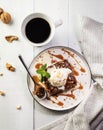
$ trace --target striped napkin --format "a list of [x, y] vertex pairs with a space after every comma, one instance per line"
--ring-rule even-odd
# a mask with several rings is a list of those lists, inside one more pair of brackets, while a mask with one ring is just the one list
[[71, 115], [69, 114], [60, 119], [45, 126], [39, 129], [40, 130], [103, 130], [103, 24], [96, 21], [90, 18], [86, 17], [80, 17], [79, 22], [79, 30], [80, 36], [79, 41], [80, 39], [80, 45], [81, 49], [84, 54], [86, 59], [89, 64], [94, 78], [95, 78], [96, 82], [92, 83], [89, 94], [87, 96], [82, 102], [73, 112]]

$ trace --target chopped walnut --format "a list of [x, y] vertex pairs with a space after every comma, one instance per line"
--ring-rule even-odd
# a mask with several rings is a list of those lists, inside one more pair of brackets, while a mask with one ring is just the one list
[[0, 91], [0, 95], [3, 96], [5, 96], [5, 92], [4, 91]]
[[18, 110], [21, 110], [22, 106], [21, 108], [21, 105], [20, 105], [16, 106], [17, 111]]
[[3, 76], [3, 73], [0, 73], [0, 76]]
[[15, 68], [10, 64], [6, 63], [6, 68], [10, 71], [14, 72], [15, 70]]
[[12, 42], [15, 40], [18, 40], [18, 37], [13, 35], [9, 35], [11, 36], [5, 36], [5, 39], [9, 42], [11, 43]]

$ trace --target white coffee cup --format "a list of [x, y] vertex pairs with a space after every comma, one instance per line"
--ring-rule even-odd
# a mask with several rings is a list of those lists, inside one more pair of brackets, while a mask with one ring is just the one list
[[[55, 33], [55, 31], [56, 27], [57, 27], [62, 24], [62, 20], [59, 20], [55, 22], [48, 16], [42, 13], [34, 13], [29, 15], [23, 20], [23, 22], [21, 28], [22, 33], [23, 35], [31, 45], [36, 46], [42, 46], [48, 44], [52, 39]], [[51, 29], [50, 30], [50, 31], [47, 30]], [[35, 23], [34, 21], [35, 19]], [[42, 22], [43, 20], [43, 24]], [[40, 21], [37, 21], [38, 20]]]

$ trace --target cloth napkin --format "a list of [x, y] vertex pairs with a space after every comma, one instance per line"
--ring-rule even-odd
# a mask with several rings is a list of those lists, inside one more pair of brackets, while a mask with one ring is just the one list
[[96, 82], [92, 83], [89, 93], [85, 99], [75, 109], [71, 115], [69, 114], [60, 119], [45, 126], [39, 129], [40, 130], [103, 130], [103, 49], [103, 24], [96, 21], [90, 18], [86, 17], [80, 17], [79, 22], [80, 26], [79, 24], [80, 39], [79, 37], [80, 42], [80, 46], [83, 53], [86, 59], [90, 66], [92, 73], [93, 77], [95, 78]]

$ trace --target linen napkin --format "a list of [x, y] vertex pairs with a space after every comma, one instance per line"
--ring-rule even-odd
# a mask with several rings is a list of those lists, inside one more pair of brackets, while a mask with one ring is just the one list
[[88, 95], [87, 96], [73, 112], [71, 115], [69, 114], [61, 119], [58, 120], [39, 129], [40, 130], [103, 130], [103, 87], [103, 64], [103, 37], [103, 24], [96, 21], [90, 18], [86, 17], [81, 17], [79, 21], [80, 25], [79, 24], [80, 34], [80, 39], [79, 37], [81, 49], [84, 54], [86, 59], [89, 64], [93, 75], [96, 81], [96, 82], [92, 84]]
[[99, 82], [101, 81], [102, 86], [103, 84], [103, 78], [102, 80], [103, 76], [103, 23], [98, 22], [92, 19], [87, 17], [83, 17], [79, 16], [79, 23], [81, 23], [77, 26], [79, 26], [79, 31], [78, 29], [80, 36], [79, 34], [80, 38], [79, 36], [80, 42], [81, 44], [80, 45], [81, 49], [83, 52], [90, 66], [92, 73]]

